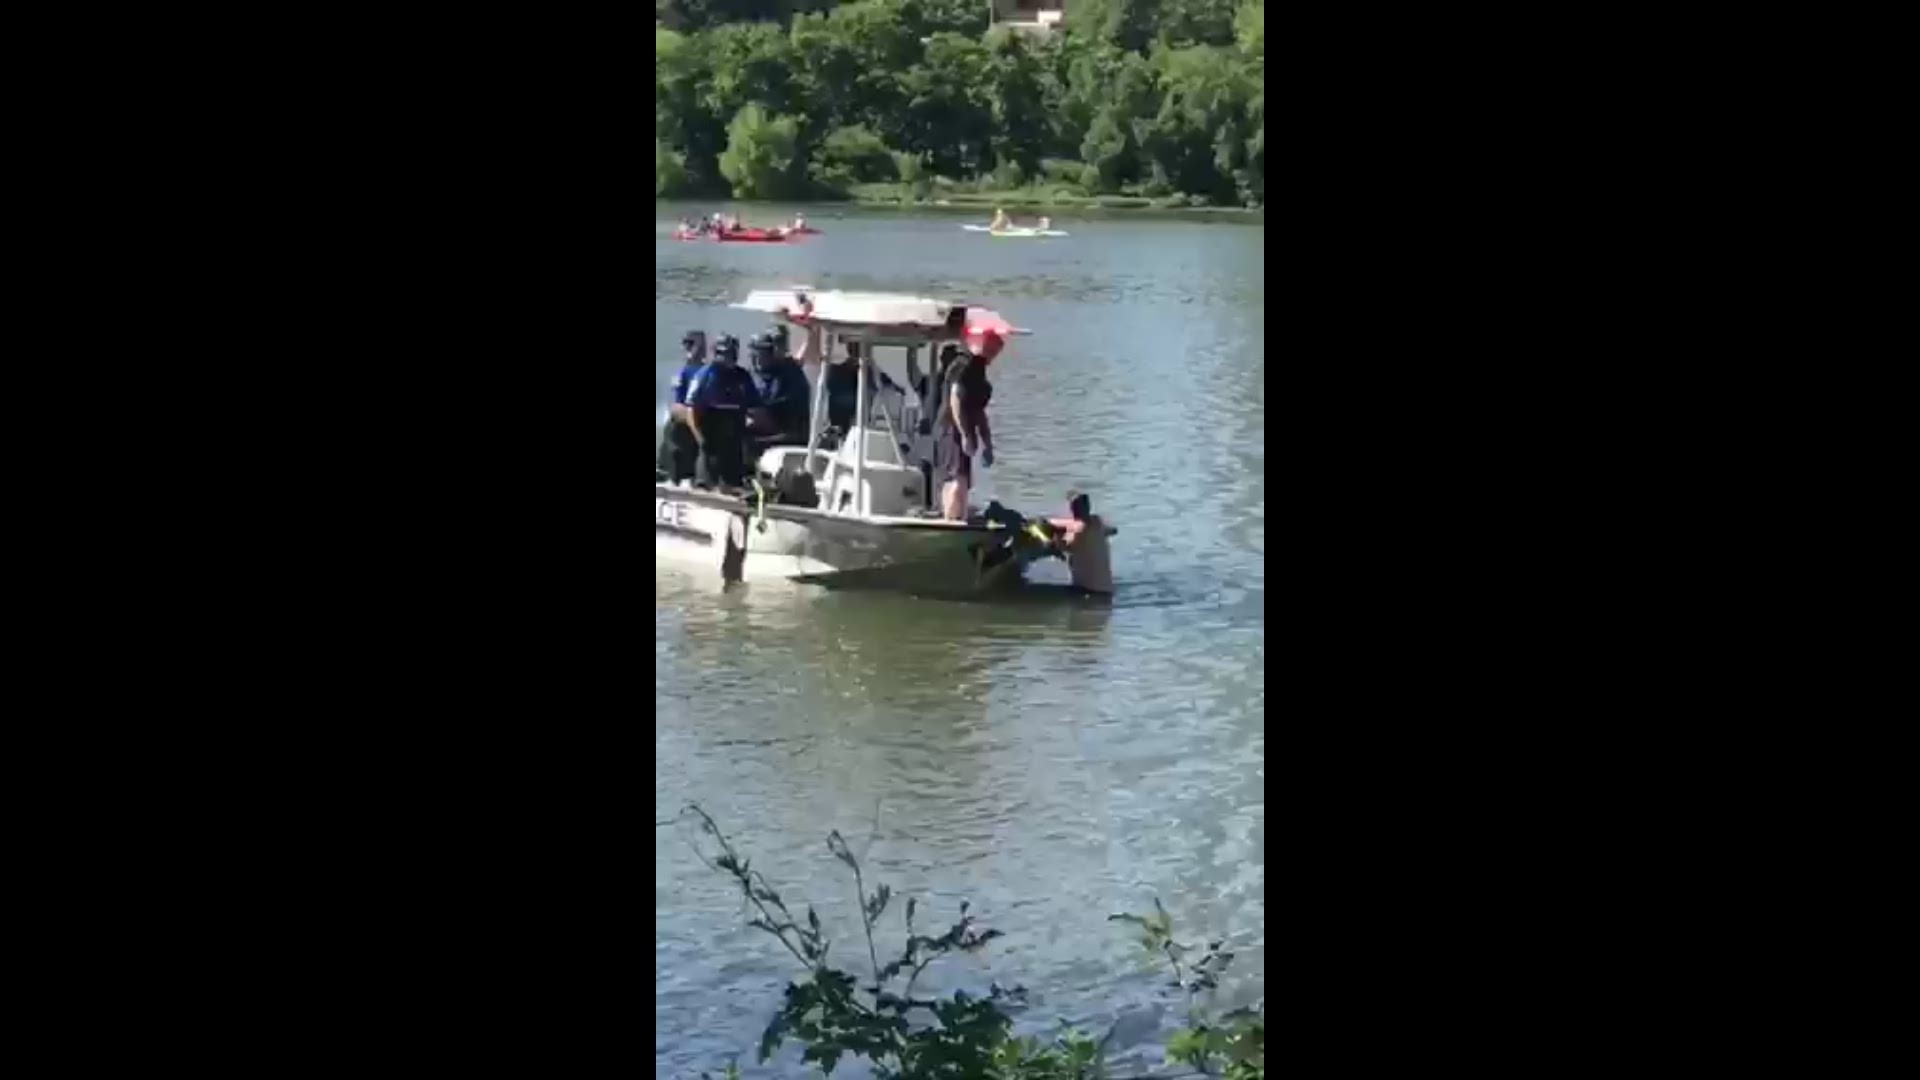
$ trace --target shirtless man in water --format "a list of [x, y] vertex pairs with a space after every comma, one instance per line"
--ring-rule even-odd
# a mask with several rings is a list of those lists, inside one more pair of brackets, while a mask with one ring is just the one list
[[1069, 517], [1049, 519], [1049, 523], [1058, 531], [1074, 586], [1086, 592], [1101, 595], [1111, 595], [1113, 591], [1107, 530], [1104, 520], [1091, 512], [1089, 496], [1073, 491], [1069, 496]]

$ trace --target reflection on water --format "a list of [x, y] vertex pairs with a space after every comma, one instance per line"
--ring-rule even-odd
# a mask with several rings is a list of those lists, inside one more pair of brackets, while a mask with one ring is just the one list
[[[697, 799], [789, 897], [816, 904], [840, 942], [855, 940], [849, 883], [823, 846], [827, 831], [840, 828], [900, 895], [918, 895], [928, 920], [949, 919], [963, 897], [1006, 935], [981, 958], [930, 971], [931, 987], [1022, 981], [1038, 994], [1037, 1019], [1065, 1016], [1099, 1028], [1125, 1014], [1121, 1045], [1152, 1035], [1157, 978], [1104, 915], [1162, 899], [1183, 926], [1240, 944], [1236, 970], [1258, 977], [1264, 969], [1263, 765], [1264, 409], [1261, 227], [1055, 215], [1072, 236], [1056, 241], [1003, 241], [958, 231], [955, 218], [808, 213], [828, 234], [793, 246], [678, 243], [666, 238], [680, 207], [662, 211], [656, 280], [658, 401], [663, 403], [684, 328], [748, 335], [764, 327], [760, 316], [721, 307], [753, 288], [791, 284], [949, 294], [995, 307], [1034, 336], [1015, 340], [994, 368], [997, 466], [981, 477], [996, 498], [1027, 512], [1058, 512], [1066, 489], [1083, 487], [1112, 524], [1117, 594], [1109, 605], [1062, 595], [1063, 567], [1039, 563], [1033, 585], [1009, 601], [973, 604], [760, 583], [723, 588], [714, 577], [664, 567], [656, 572], [656, 821]], [[737, 894], [665, 829], [656, 865], [656, 1072], [684, 1076], [751, 1052], [793, 962], [762, 934], [744, 928]]]

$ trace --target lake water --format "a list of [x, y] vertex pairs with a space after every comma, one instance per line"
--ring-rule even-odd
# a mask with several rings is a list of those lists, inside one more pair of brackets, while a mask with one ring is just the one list
[[[1020, 510], [1057, 510], [1067, 489], [1082, 488], [1119, 532], [1111, 544], [1117, 597], [1105, 608], [1045, 593], [999, 604], [941, 602], [779, 585], [722, 588], [717, 577], [656, 569], [656, 823], [698, 801], [797, 909], [816, 904], [847, 970], [867, 968], [850, 876], [824, 844], [833, 828], [866, 853], [868, 886], [887, 881], [898, 897], [882, 921], [881, 962], [897, 951], [905, 896], [918, 896], [917, 929], [944, 929], [966, 898], [984, 924], [1006, 933], [981, 955], [929, 968], [922, 988], [1024, 984], [1034, 997], [1026, 1024], [1069, 1019], [1098, 1034], [1117, 1021], [1116, 1047], [1137, 1047], [1179, 1017], [1161, 989], [1166, 980], [1108, 913], [1149, 910], [1158, 895], [1185, 937], [1229, 938], [1237, 947], [1228, 1005], [1264, 990], [1264, 226], [1244, 221], [1056, 213], [1069, 238], [1000, 240], [957, 228], [984, 215], [804, 207], [823, 234], [788, 246], [674, 241], [676, 220], [725, 206], [656, 205], [656, 426], [687, 328], [746, 336], [769, 327], [763, 317], [725, 307], [754, 288], [790, 285], [894, 291], [979, 302], [1027, 329], [992, 366], [997, 466], [981, 474], [981, 490]], [[656, 1075], [693, 1076], [739, 1055], [745, 1075], [803, 1075], [793, 1047], [762, 1068], [753, 1051], [798, 964], [770, 937], [752, 928], [736, 887], [695, 858], [691, 827], [656, 824]], [[784, 221], [789, 207], [739, 206], [748, 224]], [[1038, 564], [1035, 581], [1065, 582], [1063, 566]]]

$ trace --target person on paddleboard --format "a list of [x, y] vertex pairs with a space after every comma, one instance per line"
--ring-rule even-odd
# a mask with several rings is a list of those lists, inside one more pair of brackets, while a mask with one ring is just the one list
[[701, 449], [700, 462], [706, 484], [723, 487], [738, 487], [744, 484], [746, 468], [747, 412], [763, 406], [752, 376], [737, 365], [739, 341], [731, 335], [721, 335], [714, 347], [712, 361], [695, 377], [687, 397], [690, 428]]
[[1003, 208], [996, 208], [993, 219], [989, 226], [989, 231], [996, 232], [1006, 231], [1012, 228], [1012, 222]]
[[699, 330], [689, 330], [683, 335], [682, 344], [685, 355], [682, 367], [673, 380], [671, 401], [668, 408], [668, 419], [663, 435], [660, 457], [668, 464], [669, 481], [677, 484], [694, 479], [700, 448], [688, 424], [687, 396], [694, 379], [705, 368], [706, 334]]

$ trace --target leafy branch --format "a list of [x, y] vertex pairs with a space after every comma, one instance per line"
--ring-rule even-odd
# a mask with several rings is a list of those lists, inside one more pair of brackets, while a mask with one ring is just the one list
[[[1175, 940], [1172, 919], [1156, 896], [1153, 916], [1124, 913], [1109, 915], [1108, 920], [1133, 924], [1141, 928], [1140, 943], [1147, 952], [1164, 957], [1175, 975], [1170, 986], [1187, 994], [1189, 1027], [1175, 1034], [1167, 1046], [1169, 1060], [1191, 1065], [1203, 1074], [1241, 1080], [1264, 1076], [1264, 1004], [1232, 1010], [1210, 1024], [1198, 1014], [1198, 996], [1218, 989], [1221, 977], [1236, 955], [1224, 949], [1224, 940], [1210, 940], [1204, 948]], [[1183, 965], [1182, 957], [1201, 952], [1199, 961]]]
[[[743, 857], [703, 809], [690, 804], [683, 812], [719, 850], [711, 858], [695, 844], [696, 854], [708, 868], [731, 876], [756, 914], [748, 924], [774, 936], [808, 970], [806, 979], [786, 986], [782, 1006], [763, 1030], [758, 1056], [763, 1064], [789, 1039], [803, 1044], [802, 1059], [828, 1075], [848, 1056], [867, 1059], [879, 1080], [1182, 1080], [1187, 1077], [1223, 1076], [1230, 1080], [1263, 1079], [1263, 1009], [1234, 1011], [1209, 1024], [1196, 1017], [1195, 996], [1214, 989], [1234, 956], [1214, 940], [1203, 950], [1174, 940], [1171, 918], [1155, 898], [1155, 914], [1109, 916], [1141, 927], [1143, 945], [1173, 966], [1175, 986], [1188, 993], [1190, 1027], [1178, 1033], [1166, 1048], [1169, 1062], [1190, 1066], [1191, 1072], [1109, 1078], [1105, 1050], [1114, 1030], [1099, 1041], [1068, 1027], [1051, 1040], [1012, 1036], [1012, 1011], [1026, 1005], [1026, 990], [992, 984], [983, 996], [957, 990], [948, 998], [916, 998], [913, 988], [922, 973], [940, 957], [981, 951], [1002, 932], [980, 927], [967, 902], [960, 902], [959, 918], [938, 935], [916, 931], [917, 900], [909, 897], [903, 909], [904, 941], [897, 956], [881, 965], [876, 934], [894, 893], [885, 883], [867, 893], [861, 862], [836, 830], [827, 836], [828, 851], [852, 871], [873, 980], [866, 985], [828, 964], [831, 943], [811, 905], [803, 925], [770, 882]], [[737, 1065], [729, 1065], [728, 1078], [738, 1077]]]

